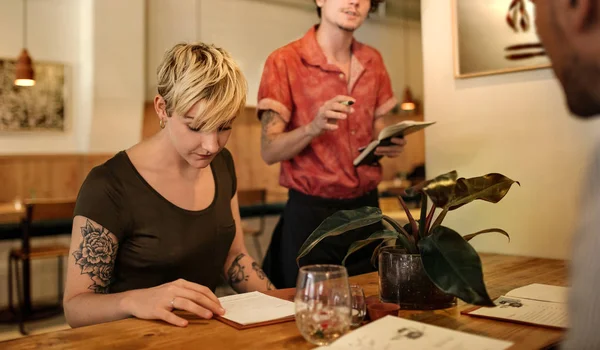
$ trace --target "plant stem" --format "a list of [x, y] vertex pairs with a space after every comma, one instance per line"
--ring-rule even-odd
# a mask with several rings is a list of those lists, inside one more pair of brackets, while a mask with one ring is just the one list
[[435, 204], [436, 203], [434, 203], [426, 219], [424, 234], [424, 235], [428, 235], [431, 222], [433, 218], [434, 213], [437, 208]]
[[388, 216], [384, 215], [382, 217], [384, 221], [387, 221], [397, 232], [402, 233], [405, 237], [410, 239], [411, 237], [411, 235], [400, 225], [393, 219]]
[[436, 219], [432, 226], [431, 225], [431, 230], [440, 225], [441, 225], [441, 223], [445, 217], [448, 211], [448, 208], [444, 208], [442, 212], [440, 214]]
[[425, 193], [421, 192], [421, 207], [419, 223], [419, 237], [422, 238], [425, 236], [426, 232], [426, 222], [427, 200], [427, 196]]
[[398, 196], [399, 201], [405, 211], [406, 214], [409, 220], [411, 226], [411, 230], [416, 242], [418, 239], [418, 227], [416, 222], [411, 214], [409, 209], [401, 196]]

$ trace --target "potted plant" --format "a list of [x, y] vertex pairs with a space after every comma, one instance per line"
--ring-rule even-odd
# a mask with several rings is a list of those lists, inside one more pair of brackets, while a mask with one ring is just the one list
[[[442, 224], [448, 212], [459, 208], [475, 200], [497, 203], [507, 194], [511, 186], [516, 182], [501, 174], [494, 173], [474, 178], [457, 178], [457, 172], [453, 171], [412, 187], [405, 191], [408, 196], [421, 195], [421, 209], [419, 219], [414, 219], [402, 197], [398, 198], [408, 217], [409, 223], [403, 226], [385, 215], [378, 208], [370, 207], [340, 211], [327, 218], [306, 240], [298, 253], [297, 260], [306, 255], [323, 239], [330, 236], [340, 235], [345, 232], [382, 221], [388, 228], [376, 232], [366, 239], [354, 242], [349, 248], [342, 265], [349, 255], [375, 241], [382, 241], [374, 251], [372, 262], [383, 259], [384, 255], [378, 256], [381, 249], [384, 245], [394, 244], [403, 248], [403, 253], [391, 248], [389, 258], [386, 266], [379, 266], [380, 274], [380, 296], [387, 301], [395, 296], [400, 306], [417, 309], [431, 309], [451, 306], [455, 296], [468, 303], [483, 306], [495, 306], [487, 292], [483, 279], [481, 261], [475, 249], [468, 243], [472, 238], [485, 233], [498, 232], [510, 239], [508, 233], [498, 228], [491, 228], [463, 236]], [[428, 199], [433, 203], [428, 211]]]

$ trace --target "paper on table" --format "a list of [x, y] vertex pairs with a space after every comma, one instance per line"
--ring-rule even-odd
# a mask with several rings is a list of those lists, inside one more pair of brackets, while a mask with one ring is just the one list
[[567, 303], [567, 298], [568, 288], [566, 287], [557, 286], [542, 284], [531, 284], [526, 286], [518, 288], [512, 290], [506, 294], [507, 297], [524, 298], [534, 300], [551, 302], [560, 303]]
[[259, 292], [246, 293], [228, 296], [219, 298], [222, 306], [227, 312], [222, 316], [223, 318], [245, 325], [275, 320], [294, 315], [295, 313], [295, 304], [289, 301], [266, 295]]
[[456, 331], [392, 316], [387, 316], [344, 335], [329, 346], [317, 348], [323, 350], [351, 349], [358, 350], [393, 349], [428, 350], [430, 349], [467, 350], [475, 349], [484, 350], [503, 350], [512, 346], [512, 342], [489, 338]]
[[499, 306], [492, 308], [480, 308], [470, 312], [469, 315], [484, 316], [495, 318], [517, 321], [538, 325], [562, 328], [567, 328], [567, 308], [565, 303], [546, 302], [522, 298], [506, 297], [500, 297], [494, 302]]

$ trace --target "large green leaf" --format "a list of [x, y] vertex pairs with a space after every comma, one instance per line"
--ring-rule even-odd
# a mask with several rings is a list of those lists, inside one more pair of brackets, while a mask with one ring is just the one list
[[466, 241], [470, 241], [473, 238], [479, 235], [487, 233], [494, 232], [500, 233], [508, 238], [508, 239], [510, 243], [510, 238], [509, 234], [505, 231], [501, 229], [497, 228], [492, 228], [490, 229], [482, 230], [474, 233], [463, 236], [463, 237]]
[[458, 179], [454, 188], [454, 192], [453, 197], [448, 205], [449, 210], [454, 210], [475, 200], [482, 200], [493, 203], [499, 202], [508, 192], [513, 183], [521, 184], [501, 174], [493, 173], [479, 177], [471, 178], [467, 179], [463, 178]]
[[451, 171], [451, 172], [437, 176], [437, 177], [412, 187], [406, 190], [407, 194], [414, 195], [419, 192], [425, 192], [427, 195], [437, 207], [443, 208], [452, 198], [454, 188], [458, 176], [456, 171]]
[[494, 203], [499, 202], [508, 192], [513, 183], [521, 184], [501, 174], [492, 173], [480, 177], [470, 178], [469, 179], [461, 178], [457, 180], [453, 189], [451, 197], [447, 204], [442, 209], [442, 211], [436, 219], [430, 229], [440, 226], [449, 210], [454, 210], [475, 200], [482, 200]]
[[449, 228], [442, 226], [438, 226], [432, 229], [432, 234], [421, 239], [418, 243], [424, 268], [433, 283], [445, 292], [454, 295], [468, 303], [483, 306], [495, 306], [485, 288], [481, 263], [479, 256], [472, 246], [468, 243], [456, 232]]
[[346, 259], [353, 253], [377, 240], [384, 239], [398, 238], [399, 236], [403, 236], [402, 234], [395, 231], [387, 230], [383, 230], [381, 231], [377, 231], [372, 234], [367, 238], [363, 240], [354, 241], [349, 248], [347, 253], [342, 262], [342, 265], [345, 265]]
[[367, 226], [379, 222], [382, 218], [382, 214], [380, 208], [370, 207], [363, 207], [355, 210], [342, 210], [335, 213], [323, 221], [311, 234], [306, 240], [300, 249], [296, 260], [298, 264], [300, 258], [306, 255], [322, 240], [327, 237], [336, 236], [348, 231]]
[[436, 178], [424, 181], [406, 189], [405, 191], [407, 195], [412, 197], [417, 195], [425, 188], [431, 185], [434, 187], [437, 183], [450, 181], [455, 182], [458, 177], [457, 173], [454, 169], [453, 171], [437, 176]]

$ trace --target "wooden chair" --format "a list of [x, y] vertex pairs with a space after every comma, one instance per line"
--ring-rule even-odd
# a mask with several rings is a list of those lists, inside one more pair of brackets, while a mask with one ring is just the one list
[[[250, 189], [248, 190], [238, 190], [238, 201], [240, 206], [265, 205], [267, 193], [266, 189]], [[244, 234], [252, 237], [255, 248], [258, 254], [258, 259], [262, 261], [263, 255], [260, 243], [260, 236], [264, 233], [265, 227], [266, 216], [259, 210], [259, 225], [257, 229], [251, 228], [244, 226], [243, 228]]]
[[[48, 200], [40, 199], [37, 200], [29, 200], [24, 203], [26, 212], [25, 216], [21, 223], [21, 247], [17, 249], [12, 249], [9, 254], [8, 279], [9, 308], [14, 312], [18, 319], [20, 332], [25, 335], [24, 323], [28, 320], [50, 317], [62, 312], [63, 278], [63, 258], [69, 255], [69, 245], [53, 245], [30, 247], [30, 237], [33, 225], [39, 222], [63, 219], [72, 220], [75, 204], [75, 199]], [[58, 303], [48, 306], [34, 309], [31, 300], [31, 259], [58, 258]], [[13, 267], [16, 275], [18, 310], [13, 307]], [[20, 277], [18, 262], [22, 263], [23, 278]]]

